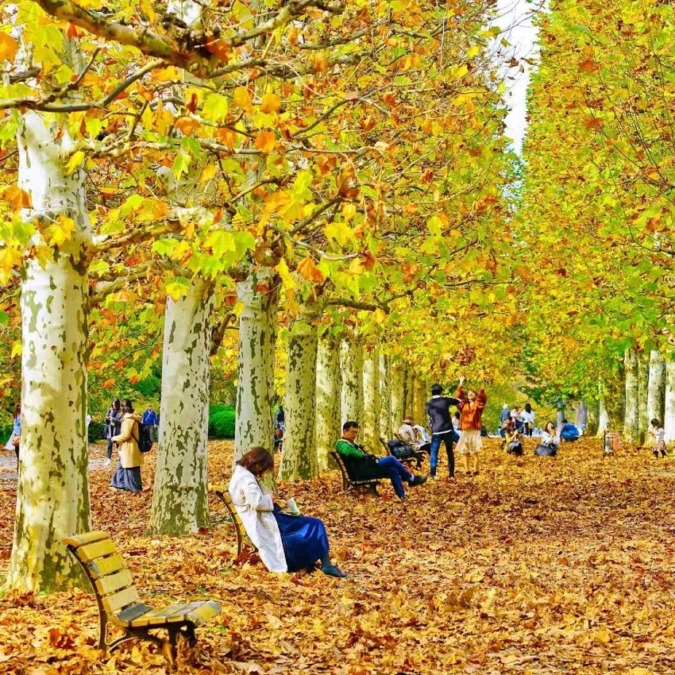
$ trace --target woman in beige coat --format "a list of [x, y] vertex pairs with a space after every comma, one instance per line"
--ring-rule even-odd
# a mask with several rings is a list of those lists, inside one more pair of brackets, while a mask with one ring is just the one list
[[134, 412], [132, 402], [128, 399], [124, 399], [121, 404], [123, 415], [120, 434], [113, 437], [112, 441], [117, 444], [120, 458], [114, 475], [110, 484], [112, 487], [133, 492], [142, 492], [141, 469], [144, 459], [139, 447], [141, 416]]

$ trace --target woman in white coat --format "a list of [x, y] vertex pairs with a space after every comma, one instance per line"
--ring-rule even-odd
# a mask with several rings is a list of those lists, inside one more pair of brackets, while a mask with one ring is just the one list
[[317, 560], [321, 561], [321, 571], [330, 576], [347, 577], [330, 561], [328, 541], [324, 524], [321, 520], [304, 516], [294, 516], [283, 513], [273, 501], [272, 496], [263, 492], [258, 481], [265, 474], [274, 468], [273, 456], [264, 448], [254, 447], [239, 459], [229, 485], [229, 492], [235, 507], [253, 544], [257, 547], [261, 560], [271, 572], [293, 572], [303, 569], [314, 569]]

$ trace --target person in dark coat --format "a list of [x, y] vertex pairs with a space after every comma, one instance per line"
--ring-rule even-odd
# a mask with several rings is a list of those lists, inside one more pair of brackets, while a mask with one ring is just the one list
[[430, 475], [433, 480], [436, 476], [438, 457], [438, 452], [442, 443], [444, 443], [447, 455], [450, 479], [454, 477], [455, 469], [453, 446], [460, 439], [454, 429], [452, 417], [450, 410], [451, 406], [457, 406], [461, 401], [457, 398], [442, 396], [443, 390], [442, 385], [434, 384], [431, 388], [431, 397], [425, 406], [432, 432], [432, 439], [430, 449]]

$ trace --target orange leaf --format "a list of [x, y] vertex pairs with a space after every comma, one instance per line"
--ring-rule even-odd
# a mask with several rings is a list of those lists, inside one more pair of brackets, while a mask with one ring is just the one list
[[313, 259], [308, 256], [299, 263], [297, 270], [300, 275], [313, 283], [322, 283], [326, 276], [318, 269]]
[[591, 59], [586, 59], [579, 64], [579, 70], [590, 73], [594, 72], [598, 70], [598, 66], [596, 62]]
[[2, 196], [11, 206], [14, 211], [24, 208], [31, 208], [31, 198], [29, 194], [20, 188], [14, 186], [10, 186], [3, 191]]
[[0, 32], [0, 61], [8, 60], [12, 61], [17, 53], [19, 46], [19, 42], [4, 32]]
[[219, 59], [224, 62], [228, 61], [230, 49], [228, 44], [224, 40], [218, 39], [209, 41], [205, 45], [207, 50]]
[[281, 107], [281, 98], [277, 95], [273, 93], [267, 93], [263, 96], [260, 108], [261, 112], [266, 113], [270, 113], [279, 111]]
[[274, 133], [269, 131], [264, 131], [259, 133], [256, 137], [255, 142], [255, 147], [265, 154], [271, 153], [274, 149], [276, 145], [276, 139]]

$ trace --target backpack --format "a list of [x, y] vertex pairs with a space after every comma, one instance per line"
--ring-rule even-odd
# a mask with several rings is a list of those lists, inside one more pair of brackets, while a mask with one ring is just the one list
[[151, 451], [153, 444], [151, 433], [150, 425], [146, 425], [142, 423], [138, 423], [139, 427], [139, 438], [137, 439], [134, 437], [138, 445], [141, 452], [144, 453]]

